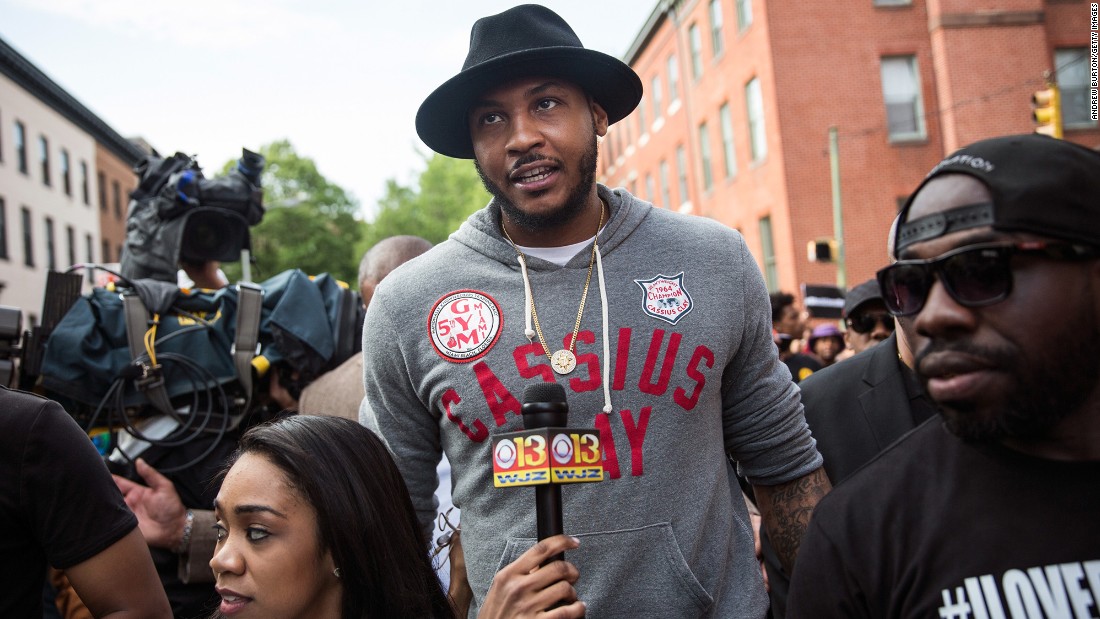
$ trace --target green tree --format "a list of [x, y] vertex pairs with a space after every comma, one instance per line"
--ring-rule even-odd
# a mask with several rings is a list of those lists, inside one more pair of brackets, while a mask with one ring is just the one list
[[368, 227], [361, 250], [365, 250], [386, 237], [405, 234], [420, 236], [434, 243], [442, 242], [472, 213], [486, 205], [490, 197], [483, 187], [471, 161], [451, 158], [438, 154], [425, 158], [425, 169], [419, 174], [415, 187], [405, 187], [393, 179], [388, 180], [385, 194], [378, 204], [377, 216]]
[[[358, 252], [366, 224], [356, 217], [359, 211], [358, 203], [339, 186], [328, 181], [318, 170], [313, 159], [298, 154], [286, 139], [264, 145], [258, 151], [266, 159], [262, 180], [266, 212], [262, 221], [251, 230], [252, 250], [255, 262], [253, 279], [262, 280], [289, 269], [297, 268], [309, 274], [327, 272], [355, 286], [360, 256]], [[225, 267], [231, 281], [237, 281], [240, 274], [240, 264], [232, 264]], [[225, 171], [236, 165], [236, 160], [225, 165]]]

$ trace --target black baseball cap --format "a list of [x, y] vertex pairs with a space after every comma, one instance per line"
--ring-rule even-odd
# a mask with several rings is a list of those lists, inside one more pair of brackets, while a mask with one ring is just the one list
[[883, 299], [880, 287], [877, 279], [870, 279], [856, 286], [847, 292], [842, 313], [842, 318], [848, 318], [863, 305], [869, 302], [877, 300], [884, 305]]
[[[982, 140], [957, 151], [934, 167], [901, 210], [895, 238], [895, 256], [911, 244], [940, 236], [953, 231], [988, 225], [997, 230], [1030, 233], [1094, 246], [1100, 243], [1100, 152], [1069, 142], [1037, 134], [1024, 134]], [[931, 179], [950, 173], [966, 174], [982, 182], [992, 195], [992, 202], [965, 206], [909, 221], [907, 215], [915, 197]]]

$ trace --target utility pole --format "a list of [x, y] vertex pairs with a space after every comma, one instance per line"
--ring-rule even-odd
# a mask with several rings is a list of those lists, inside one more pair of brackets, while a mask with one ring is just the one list
[[838, 135], [836, 126], [830, 126], [829, 131], [829, 147], [832, 193], [832, 203], [834, 235], [837, 246], [836, 264], [837, 268], [836, 280], [838, 288], [846, 289], [846, 252], [843, 231], [843, 224], [841, 198]]

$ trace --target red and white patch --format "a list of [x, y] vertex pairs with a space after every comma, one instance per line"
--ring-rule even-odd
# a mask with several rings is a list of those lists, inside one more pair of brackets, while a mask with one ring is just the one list
[[497, 340], [502, 326], [502, 317], [498, 303], [485, 293], [474, 290], [460, 290], [449, 293], [437, 301], [431, 310], [428, 321], [428, 330], [434, 348], [439, 355], [449, 362], [468, 363], [486, 355]]
[[691, 297], [683, 285], [684, 271], [675, 276], [658, 275], [648, 280], [633, 280], [643, 289], [643, 310], [649, 315], [668, 322], [673, 325], [691, 311], [693, 305]]

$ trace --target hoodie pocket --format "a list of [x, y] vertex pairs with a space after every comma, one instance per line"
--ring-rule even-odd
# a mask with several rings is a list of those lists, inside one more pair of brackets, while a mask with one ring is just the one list
[[[566, 559], [578, 567], [580, 574], [576, 587], [579, 597], [586, 603], [588, 619], [654, 617], [673, 619], [699, 617], [712, 606], [713, 600], [692, 572], [679, 548], [670, 523], [660, 523], [634, 529], [578, 534], [580, 549], [566, 553]], [[512, 562], [536, 543], [534, 538], [509, 538], [497, 571]]]

